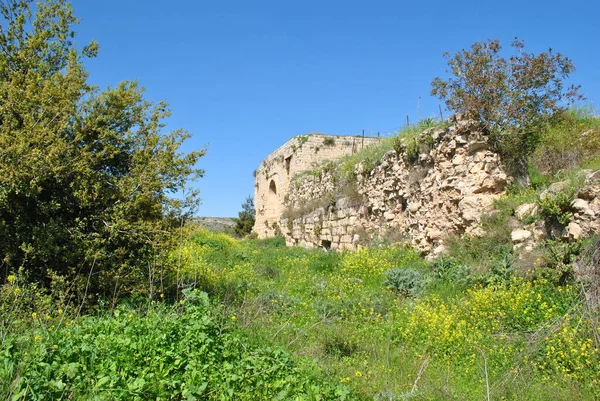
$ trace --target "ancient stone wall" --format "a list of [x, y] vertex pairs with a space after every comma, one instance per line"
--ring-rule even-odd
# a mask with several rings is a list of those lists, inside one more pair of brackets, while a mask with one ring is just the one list
[[292, 138], [265, 159], [255, 172], [255, 197], [256, 219], [254, 230], [260, 238], [272, 236], [280, 231], [280, 221], [285, 208], [285, 202], [289, 197], [290, 181], [297, 173], [313, 169], [327, 160], [331, 160], [355, 153], [366, 147], [378, 142], [377, 138], [349, 136], [330, 136], [319, 134], [310, 134]]
[[[367, 172], [364, 164], [357, 164], [355, 172], [355, 188], [341, 188], [332, 171], [324, 171], [320, 174], [300, 176], [288, 189], [287, 202], [279, 222], [279, 226], [288, 244], [339, 250], [356, 248], [377, 239], [397, 242], [408, 241], [423, 252], [437, 254], [443, 250], [444, 240], [450, 236], [466, 233], [477, 234], [482, 214], [491, 209], [494, 200], [502, 194], [510, 180], [503, 168], [498, 155], [489, 149], [486, 137], [476, 124], [468, 121], [458, 121], [447, 128], [427, 131], [420, 136], [432, 145], [429, 150], [418, 155], [418, 161], [408, 162], [393, 150], [386, 152], [373, 170]], [[344, 187], [352, 187], [351, 183], [345, 182]]]
[[[498, 155], [488, 146], [488, 137], [475, 122], [460, 119], [452, 121], [446, 128], [435, 128], [424, 131], [417, 139], [408, 139], [419, 145], [410, 152], [406, 144], [391, 142], [371, 149], [369, 156], [323, 164], [315, 170], [316, 164], [358, 151], [355, 138], [340, 138], [337, 147], [323, 147], [324, 136], [292, 139], [268, 158], [259, 168], [256, 181], [258, 214], [255, 229], [261, 237], [283, 234], [288, 244], [337, 250], [352, 250], [362, 246], [380, 243], [410, 243], [417, 249], [433, 257], [442, 253], [449, 238], [466, 234], [476, 236], [483, 234], [480, 224], [483, 214], [493, 211], [493, 202], [504, 193], [511, 180], [506, 173]], [[573, 196], [569, 211], [570, 219], [564, 227], [540, 218], [537, 203], [526, 203], [517, 207], [510, 223], [515, 250], [521, 254], [534, 251], [536, 244], [546, 239], [577, 240], [600, 232], [600, 171], [582, 170], [578, 179], [572, 182], [568, 180], [554, 183], [539, 195], [540, 200], [563, 191]], [[271, 186], [281, 190], [270, 193], [260, 190]], [[375, 159], [371, 156], [387, 148], [393, 148]], [[584, 183], [573, 187], [575, 181]], [[269, 196], [275, 196], [271, 204]]]

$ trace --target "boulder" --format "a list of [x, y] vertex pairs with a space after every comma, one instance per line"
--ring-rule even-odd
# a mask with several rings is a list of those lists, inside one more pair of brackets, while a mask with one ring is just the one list
[[515, 215], [518, 219], [522, 220], [526, 217], [530, 216], [534, 216], [537, 212], [537, 205], [534, 203], [524, 203], [515, 209]]
[[553, 196], [562, 191], [566, 189], [570, 185], [569, 181], [559, 181], [561, 182], [556, 182], [552, 184], [545, 190], [539, 196], [542, 201], [550, 196]]
[[574, 222], [570, 222], [567, 227], [567, 232], [570, 239], [577, 240], [581, 238], [583, 234], [583, 231], [580, 225]]
[[516, 229], [518, 230], [514, 230], [511, 234], [511, 238], [514, 244], [515, 243], [520, 243], [525, 241], [530, 238], [533, 234], [529, 231], [524, 229]]
[[593, 215], [594, 213], [590, 208], [590, 206], [588, 202], [582, 199], [578, 198], [571, 203], [572, 208], [577, 212], [583, 214]]

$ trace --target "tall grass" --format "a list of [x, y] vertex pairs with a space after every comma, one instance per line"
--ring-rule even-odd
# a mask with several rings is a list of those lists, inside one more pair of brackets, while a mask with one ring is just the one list
[[[296, 355], [311, 358], [338, 382], [349, 386], [355, 397], [369, 399], [484, 399], [488, 391], [493, 399], [542, 400], [552, 393], [560, 399], [591, 399], [599, 389], [598, 351], [593, 342], [593, 332], [580, 299], [578, 287], [572, 284], [557, 285], [556, 281], [540, 276], [527, 278], [511, 269], [510, 248], [504, 234], [494, 234], [502, 240], [496, 243], [493, 236], [475, 244], [463, 243], [459, 251], [439, 262], [429, 264], [410, 248], [375, 248], [339, 254], [326, 253], [298, 248], [264, 248], [260, 242], [239, 242], [239, 252], [231, 253], [229, 262], [211, 267], [220, 272], [211, 279], [231, 284], [220, 286], [222, 293], [215, 292], [213, 296], [226, 301], [223, 314], [235, 317], [240, 328], [255, 345], [285, 347]], [[478, 258], [476, 253], [488, 248], [487, 256]], [[202, 260], [211, 260], [209, 248]]]
[[553, 176], [559, 173], [583, 167], [590, 168], [600, 168], [600, 116], [596, 115], [591, 108], [573, 108], [556, 116], [543, 129], [540, 142], [532, 158], [532, 166], [547, 176]]

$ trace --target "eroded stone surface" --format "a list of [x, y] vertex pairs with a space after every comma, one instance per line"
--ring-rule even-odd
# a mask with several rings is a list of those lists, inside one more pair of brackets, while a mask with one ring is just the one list
[[[339, 250], [355, 249], [374, 237], [384, 238], [389, 242], [409, 241], [419, 250], [428, 253], [435, 249], [437, 253], [443, 249], [445, 240], [451, 236], [464, 234], [481, 235], [480, 223], [482, 215], [492, 209], [493, 201], [503, 193], [510, 180], [503, 168], [498, 155], [487, 148], [487, 138], [476, 124], [470, 121], [458, 121], [446, 129], [428, 130], [421, 135], [432, 137], [434, 144], [429, 152], [420, 154], [415, 165], [408, 164], [394, 151], [387, 152], [373, 171], [368, 171], [365, 163], [359, 163], [355, 170], [356, 182], [341, 186], [336, 182], [331, 172], [325, 171], [318, 175], [305, 175], [289, 186], [286, 197], [287, 211], [297, 211], [288, 219], [280, 217], [278, 224], [289, 245], [299, 245], [307, 247], [326, 247]], [[311, 210], [310, 204], [319, 204], [317, 210]], [[258, 235], [269, 235], [259, 227]], [[332, 202], [323, 202], [330, 197]], [[357, 188], [346, 188], [352, 184]]]
[[[321, 134], [310, 134], [292, 138], [265, 159], [254, 173], [255, 179], [254, 197], [256, 212], [254, 231], [262, 238], [273, 236], [282, 230], [280, 220], [285, 208], [286, 200], [294, 190], [290, 185], [292, 178], [298, 173], [313, 169], [327, 160], [332, 160], [355, 153], [366, 147], [379, 142], [378, 138], [346, 136], [328, 136]], [[326, 185], [325, 192], [332, 190], [333, 184], [324, 180], [321, 185]], [[313, 190], [306, 194], [307, 199], [316, 194]]]
[[521, 229], [516, 229], [518, 230], [514, 230], [511, 234], [511, 238], [514, 244], [515, 243], [520, 243], [525, 241], [530, 238], [532, 234], [529, 230]]
[[[493, 202], [504, 193], [511, 179], [504, 170], [499, 155], [489, 149], [486, 136], [473, 121], [458, 120], [445, 129], [427, 130], [422, 135], [434, 140], [430, 151], [420, 153], [415, 164], [409, 164], [393, 150], [384, 154], [376, 167], [369, 171], [367, 163], [361, 162], [355, 168], [355, 182], [339, 183], [330, 169], [321, 169], [318, 174], [305, 174], [296, 179], [290, 179], [297, 172], [314, 168], [318, 162], [354, 152], [360, 138], [346, 137], [339, 142], [354, 143], [348, 147], [341, 146], [326, 153], [315, 153], [314, 148], [324, 142], [324, 136], [310, 137], [299, 150], [296, 137], [266, 159], [257, 171], [256, 188], [257, 218], [255, 228], [260, 237], [273, 236], [278, 229], [284, 235], [288, 244], [337, 250], [355, 249], [375, 239], [385, 243], [408, 242], [425, 253], [435, 255], [443, 251], [445, 243], [449, 237], [463, 235], [482, 236], [481, 219], [484, 214], [493, 212]], [[516, 209], [512, 228], [515, 249], [532, 250], [536, 242], [549, 238], [563, 238], [577, 239], [600, 232], [600, 171], [586, 171], [585, 185], [578, 191], [572, 204], [573, 214], [570, 225], [558, 233], [555, 227], [546, 227], [541, 219], [525, 228], [528, 216], [536, 218], [539, 212], [536, 203], [523, 204]], [[571, 183], [559, 182], [551, 185], [539, 198], [546, 198], [568, 188]], [[275, 182], [278, 191], [276, 199], [268, 190], [271, 181]], [[292, 154], [288, 173], [285, 161], [289, 159]]]

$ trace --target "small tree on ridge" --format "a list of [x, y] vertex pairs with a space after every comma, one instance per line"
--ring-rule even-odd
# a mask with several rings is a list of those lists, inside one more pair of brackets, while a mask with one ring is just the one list
[[255, 210], [253, 198], [249, 196], [246, 200], [242, 205], [242, 210], [238, 214], [238, 218], [234, 219], [236, 224], [234, 228], [235, 233], [239, 236], [242, 237], [251, 233], [255, 222]]
[[507, 156], [514, 155], [516, 164], [522, 164], [535, 148], [539, 138], [541, 124], [573, 102], [584, 98], [578, 92], [580, 87], [572, 85], [565, 87], [565, 80], [575, 69], [573, 61], [559, 53], [554, 53], [551, 49], [538, 55], [524, 51], [524, 41], [516, 38], [511, 44], [515, 54], [507, 58], [501, 56], [502, 47], [499, 40], [490, 40], [473, 44], [468, 51], [464, 49], [453, 55], [447, 52], [443, 55], [448, 59], [450, 77], [446, 80], [436, 77], [432, 82], [432, 94], [445, 102], [447, 109], [481, 122], [495, 137], [499, 146], [499, 150]]

